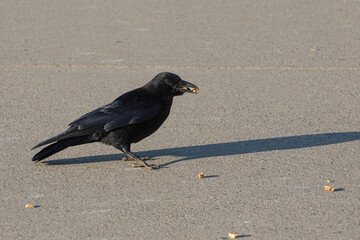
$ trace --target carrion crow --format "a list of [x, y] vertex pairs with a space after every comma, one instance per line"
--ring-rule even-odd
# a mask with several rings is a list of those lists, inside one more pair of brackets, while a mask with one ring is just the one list
[[143, 166], [149, 169], [158, 168], [156, 165], [146, 163], [146, 161], [140, 158], [130, 151], [130, 145], [139, 141], [147, 137], [156, 131], [168, 117], [174, 96], [182, 95], [185, 92], [198, 93], [199, 89], [193, 84], [182, 80], [178, 75], [167, 72], [159, 73], [159, 74], [149, 82], [142, 87], [123, 94], [112, 102], [102, 107], [96, 109], [86, 114], [69, 124], [69, 128], [58, 135], [37, 144], [32, 149], [51, 143], [53, 143], [43, 149], [32, 158], [33, 161], [40, 161], [68, 147], [95, 142], [100, 142], [111, 145], [125, 153], [129, 159], [136, 160], [142, 164], [136, 166]]

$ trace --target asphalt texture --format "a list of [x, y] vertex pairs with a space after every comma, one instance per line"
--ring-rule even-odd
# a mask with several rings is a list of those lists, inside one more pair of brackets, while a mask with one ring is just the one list
[[[296, 1], [277, 0], [273, 1], [248, 0], [240, 1], [35, 1], [2, 1], [0, 9], [0, 105], [0, 239], [228, 239], [228, 233], [236, 231], [242, 239], [360, 239], [360, 128], [360, 0]], [[169, 118], [155, 134], [131, 147], [135, 154], [153, 158], [148, 162], [162, 165], [159, 170], [133, 169], [130, 162], [118, 160], [125, 156], [114, 148], [99, 143], [69, 148], [40, 163], [32, 163], [31, 158], [37, 152], [29, 150], [37, 143], [66, 129], [67, 124], [87, 112], [110, 102], [123, 93], [143, 85], [161, 71], [170, 71], [201, 88], [198, 95], [188, 94], [175, 98]], [[325, 184], [335, 188], [334, 192], [324, 191]], [[35, 204], [35, 209], [25, 208], [25, 204]], [[197, 178], [202, 171], [205, 177]]]

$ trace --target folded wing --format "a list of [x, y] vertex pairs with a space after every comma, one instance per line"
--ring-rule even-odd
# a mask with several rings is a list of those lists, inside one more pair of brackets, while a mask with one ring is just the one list
[[103, 131], [107, 132], [129, 125], [141, 123], [151, 119], [157, 115], [162, 108], [162, 104], [156, 99], [143, 93], [140, 89], [136, 89], [121, 96], [109, 104], [94, 110], [86, 114], [69, 124], [69, 129], [62, 133], [56, 136], [46, 140], [33, 147], [36, 148], [45, 145], [49, 143], [76, 136], [80, 136], [89, 134], [95, 131]]

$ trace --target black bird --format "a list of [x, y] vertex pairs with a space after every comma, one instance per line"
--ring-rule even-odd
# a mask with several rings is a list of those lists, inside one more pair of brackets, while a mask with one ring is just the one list
[[51, 143], [53, 143], [43, 149], [32, 158], [33, 161], [40, 161], [68, 147], [95, 142], [100, 142], [111, 145], [125, 153], [129, 159], [137, 160], [145, 167], [149, 169], [158, 168], [158, 166], [149, 164], [134, 154], [130, 150], [130, 145], [139, 141], [147, 137], [156, 131], [168, 117], [174, 96], [182, 95], [185, 92], [198, 93], [199, 89], [193, 84], [182, 80], [178, 75], [167, 72], [159, 73], [159, 74], [149, 82], [142, 87], [123, 94], [112, 102], [104, 106], [94, 110], [86, 114], [69, 124], [69, 128], [65, 131], [36, 145], [32, 149]]

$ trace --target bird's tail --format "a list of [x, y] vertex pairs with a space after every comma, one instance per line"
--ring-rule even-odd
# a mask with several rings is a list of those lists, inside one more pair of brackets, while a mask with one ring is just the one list
[[36, 154], [31, 160], [37, 162], [49, 157], [50, 156], [67, 148], [67, 147], [94, 142], [93, 140], [90, 140], [88, 136], [77, 136], [79, 137], [74, 137], [58, 141], [46, 147]]
[[41, 146], [46, 145], [50, 143], [77, 136], [82, 135], [86, 135], [86, 133], [84, 133], [80, 134], [77, 130], [77, 128], [78, 127], [75, 126], [71, 127], [67, 130], [61, 133], [56, 136], [50, 138], [41, 142], [33, 147], [31, 150], [32, 150]]

